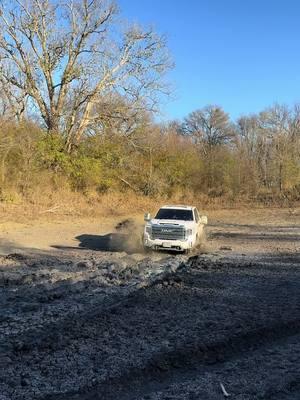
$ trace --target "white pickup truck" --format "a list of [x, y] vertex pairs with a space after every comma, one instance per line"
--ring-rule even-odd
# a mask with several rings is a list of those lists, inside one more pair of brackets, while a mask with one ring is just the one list
[[200, 216], [196, 207], [190, 206], [185, 206], [167, 205], [160, 208], [154, 219], [151, 219], [150, 213], [146, 213], [144, 219], [146, 222], [143, 235], [143, 244], [145, 249], [162, 250], [189, 251], [198, 244], [203, 234], [204, 227], [207, 223], [207, 216]]

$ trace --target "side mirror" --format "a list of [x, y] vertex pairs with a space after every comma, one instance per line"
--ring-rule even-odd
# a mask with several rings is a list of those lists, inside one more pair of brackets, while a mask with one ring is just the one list
[[148, 222], [149, 221], [151, 220], [151, 216], [150, 213], [145, 213], [144, 216], [144, 221]]
[[205, 225], [208, 223], [208, 219], [207, 216], [202, 216], [201, 219], [201, 223]]

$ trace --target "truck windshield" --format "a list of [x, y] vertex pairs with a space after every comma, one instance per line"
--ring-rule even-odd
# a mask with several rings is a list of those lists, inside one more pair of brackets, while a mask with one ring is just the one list
[[193, 221], [193, 215], [192, 210], [176, 209], [167, 209], [163, 208], [158, 211], [158, 212], [155, 218], [158, 219], [167, 219], [176, 220]]

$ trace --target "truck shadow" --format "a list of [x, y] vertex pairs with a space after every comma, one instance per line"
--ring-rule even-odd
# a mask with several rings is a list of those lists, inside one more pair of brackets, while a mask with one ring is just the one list
[[140, 253], [143, 252], [143, 249], [141, 241], [139, 237], [124, 233], [111, 233], [103, 235], [82, 234], [75, 237], [76, 240], [78, 240], [78, 246], [52, 246], [55, 248], [65, 250], [72, 250], [76, 249], [109, 252], [125, 252], [128, 254]]
[[83, 234], [76, 237], [79, 242], [79, 247], [84, 249], [104, 251], [119, 252], [125, 251], [126, 252], [137, 252], [142, 251], [141, 244], [137, 243], [137, 240], [133, 241], [129, 234], [119, 233], [110, 233], [105, 235], [97, 235]]
[[[89, 250], [103, 252], [124, 252], [129, 255], [134, 254], [144, 254], [145, 252], [142, 243], [141, 237], [132, 234], [124, 233], [111, 233], [103, 235], [82, 234], [75, 237], [76, 240], [78, 240], [78, 246], [61, 246], [55, 245], [51, 247], [61, 250]], [[175, 255], [182, 254], [182, 252], [174, 251], [170, 250], [158, 251], [154, 252], [157, 254], [164, 254]]]

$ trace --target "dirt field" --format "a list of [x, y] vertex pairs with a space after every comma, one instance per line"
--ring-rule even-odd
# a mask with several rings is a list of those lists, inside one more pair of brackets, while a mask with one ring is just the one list
[[300, 210], [261, 209], [257, 210], [226, 210], [210, 213], [206, 242], [190, 256], [163, 253], [143, 254], [138, 237], [142, 224], [141, 217], [103, 220], [71, 219], [32, 221], [27, 223], [5, 222], [0, 225], [0, 305], [0, 400], [40, 399], [47, 400], [114, 400], [146, 399], [151, 400], [204, 400], [229, 398], [241, 400], [267, 399], [272, 400], [300, 399]]

